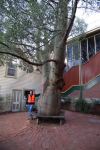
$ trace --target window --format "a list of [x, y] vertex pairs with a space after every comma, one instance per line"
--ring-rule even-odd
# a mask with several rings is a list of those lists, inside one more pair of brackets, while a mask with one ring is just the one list
[[96, 42], [96, 51], [100, 51], [100, 34], [99, 34], [95, 36]]
[[72, 45], [68, 45], [67, 48], [67, 59], [69, 67], [72, 67], [73, 65], [73, 49]]
[[80, 56], [79, 46], [78, 42], [75, 42], [73, 45], [73, 59], [75, 60], [79, 60]]
[[7, 76], [15, 77], [16, 75], [16, 66], [13, 62], [9, 62], [7, 65]]
[[73, 58], [72, 54], [73, 56], [73, 50], [72, 45], [68, 45], [67, 50], [68, 61], [69, 60], [73, 61], [72, 60], [72, 56]]
[[94, 37], [90, 37], [89, 39], [88, 37], [88, 46], [89, 58], [93, 56], [95, 53], [95, 48], [94, 41]]
[[85, 39], [86, 40], [82, 40], [81, 43], [81, 51], [82, 55], [81, 53], [82, 61], [83, 63], [87, 61], [87, 40]]

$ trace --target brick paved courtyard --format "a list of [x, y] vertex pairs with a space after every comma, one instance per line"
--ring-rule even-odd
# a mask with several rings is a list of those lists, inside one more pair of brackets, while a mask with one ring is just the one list
[[81, 114], [79, 113], [66, 111], [65, 114], [66, 122], [65, 124], [60, 126], [59, 124], [55, 123], [50, 123], [44, 122], [38, 125], [37, 126], [36, 120], [35, 120], [31, 122], [27, 119], [27, 115], [24, 111], [24, 113], [12, 113], [4, 114], [0, 115], [0, 150], [100, 150], [100, 116], [90, 115]]

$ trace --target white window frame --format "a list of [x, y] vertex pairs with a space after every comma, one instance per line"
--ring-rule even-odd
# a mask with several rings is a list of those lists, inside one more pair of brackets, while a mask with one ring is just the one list
[[15, 68], [9, 68], [15, 70], [15, 75], [14, 76], [10, 75], [8, 75], [8, 71], [9, 65], [8, 66], [9, 61], [6, 65], [6, 77], [15, 78], [17, 77], [17, 66], [15, 64]]

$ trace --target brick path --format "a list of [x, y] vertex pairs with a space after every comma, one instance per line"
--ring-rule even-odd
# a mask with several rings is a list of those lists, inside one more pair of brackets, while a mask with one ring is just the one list
[[100, 116], [90, 115], [86, 115], [78, 113], [65, 111], [66, 124], [60, 126], [59, 124], [55, 123], [42, 123], [38, 125], [37, 126], [36, 120], [29, 122], [27, 119], [27, 114], [25, 113], [13, 113], [0, 115], [0, 150], [100, 150]]

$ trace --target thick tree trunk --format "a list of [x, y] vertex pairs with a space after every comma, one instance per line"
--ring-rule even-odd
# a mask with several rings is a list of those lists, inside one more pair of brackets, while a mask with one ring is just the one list
[[46, 115], [59, 115], [60, 113], [60, 101], [61, 103], [60, 91], [63, 85], [63, 75], [64, 63], [65, 55], [66, 45], [66, 41], [64, 41], [62, 40], [64, 36], [67, 25], [67, 0], [63, 0], [61, 1], [59, 0], [58, 8], [57, 21], [57, 26], [56, 28], [61, 31], [58, 36], [57, 36], [55, 40], [54, 51], [54, 59], [55, 59], [59, 62], [57, 63], [53, 63], [55, 62], [50, 63], [50, 72], [48, 80], [44, 83], [46, 83], [44, 87], [45, 88], [38, 105], [38, 110], [39, 114]]
[[48, 115], [46, 116], [51, 115], [59, 115], [60, 111], [60, 98], [59, 94], [56, 90], [54, 86], [48, 86], [46, 90], [42, 96], [39, 102], [38, 109], [38, 113], [44, 115]]
[[[40, 101], [39, 99], [38, 108], [38, 113], [44, 115], [59, 115], [60, 109], [60, 96], [58, 91], [56, 87], [54, 86], [56, 85], [51, 84], [50, 81], [48, 72], [48, 68], [50, 71], [50, 67], [49, 64], [45, 64], [42, 68], [42, 77], [43, 89], [42, 93], [43, 92]], [[52, 63], [51, 65], [51, 71], [52, 69]]]

